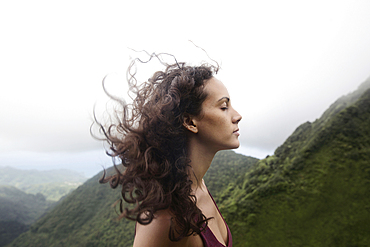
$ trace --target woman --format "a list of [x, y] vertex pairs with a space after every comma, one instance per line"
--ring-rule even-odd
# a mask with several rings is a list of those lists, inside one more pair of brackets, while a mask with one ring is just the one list
[[123, 110], [118, 122], [102, 129], [110, 146], [110, 156], [119, 157], [124, 167], [123, 173], [116, 167], [117, 174], [101, 179], [101, 183], [109, 182], [112, 188], [122, 185], [122, 196], [124, 201], [133, 204], [131, 208], [120, 207], [122, 217], [137, 221], [133, 247], [200, 246], [232, 246], [231, 234], [204, 182], [203, 177], [208, 169], [216, 152], [220, 150], [237, 148], [239, 144], [238, 124], [242, 117], [232, 107], [227, 89], [214, 75], [218, 72], [218, 67], [203, 65], [196, 67], [188, 66], [184, 63], [177, 63], [173, 65], [166, 65], [166, 70], [157, 72], [143, 85], [136, 85], [136, 80], [131, 71], [132, 63], [128, 71], [130, 88], [136, 95], [131, 105], [122, 103]]

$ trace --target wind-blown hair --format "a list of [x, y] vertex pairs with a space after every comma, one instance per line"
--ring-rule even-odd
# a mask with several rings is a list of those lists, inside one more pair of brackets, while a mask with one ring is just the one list
[[194, 233], [200, 234], [207, 224], [208, 220], [196, 205], [196, 197], [190, 193], [192, 182], [189, 176], [192, 170], [189, 165], [190, 161], [187, 154], [187, 131], [183, 125], [186, 116], [199, 116], [202, 112], [202, 104], [208, 95], [204, 90], [205, 83], [218, 71], [218, 67], [204, 64], [196, 67], [189, 66], [184, 63], [177, 63], [173, 65], [166, 65], [165, 71], [158, 71], [146, 82], [141, 85], [137, 85], [135, 74], [130, 72], [135, 60], [128, 69], [128, 81], [131, 91], [135, 96], [132, 104], [126, 104], [121, 100], [122, 110], [119, 114], [116, 122], [105, 127], [99, 123], [101, 128], [110, 147], [109, 155], [119, 159], [124, 168], [120, 169], [116, 166], [116, 174], [107, 177], [105, 171], [100, 183], [109, 183], [112, 188], [122, 186], [122, 197], [125, 202], [135, 205], [129, 208], [124, 206], [121, 198], [119, 218], [126, 218], [137, 221], [141, 224], [149, 224], [158, 210], [169, 209], [172, 215], [169, 237], [172, 241], [177, 241]]

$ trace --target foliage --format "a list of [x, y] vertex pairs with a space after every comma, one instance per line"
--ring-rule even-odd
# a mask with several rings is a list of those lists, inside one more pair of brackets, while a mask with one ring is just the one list
[[0, 246], [3, 246], [8, 243], [20, 234], [28, 229], [30, 224], [34, 223], [37, 218], [44, 214], [46, 210], [50, 208], [54, 203], [46, 200], [44, 196], [41, 194], [34, 195], [26, 193], [14, 187], [10, 186], [0, 186]]
[[85, 181], [87, 179], [78, 173], [67, 170], [51, 170], [47, 171], [27, 170], [20, 170], [9, 167], [0, 167], [0, 243], [0, 247], [11, 241], [21, 233], [27, 230], [32, 223], [33, 223], [56, 203], [60, 199]]
[[288, 138], [284, 144], [275, 151], [275, 155], [259, 161], [254, 167], [245, 174], [244, 181], [232, 190], [227, 191], [226, 196], [222, 197], [220, 208], [230, 227], [233, 234], [234, 246], [370, 246], [370, 239], [368, 222], [370, 221], [370, 170], [370, 89], [365, 91], [367, 87], [362, 86], [359, 90], [347, 96], [343, 97], [329, 108], [321, 118], [312, 123], [306, 123], [302, 125]]
[[41, 216], [45, 211], [49, 207], [53, 205], [53, 202], [47, 201], [42, 194], [32, 195], [33, 194], [28, 194], [14, 187], [10, 186], [0, 186], [0, 220], [4, 221], [8, 221], [15, 220], [19, 222], [23, 223], [27, 225], [34, 222], [34, 220]]
[[10, 221], [0, 221], [0, 246], [5, 246], [9, 243], [11, 242], [18, 236], [22, 233], [28, 230], [29, 226], [26, 225], [17, 221], [12, 221], [14, 220]]
[[233, 184], [241, 174], [245, 174], [258, 160], [258, 159], [251, 157], [238, 154], [233, 151], [223, 151], [217, 153], [209, 169], [205, 175], [204, 180], [209, 190], [217, 203], [222, 190], [229, 186], [229, 184]]

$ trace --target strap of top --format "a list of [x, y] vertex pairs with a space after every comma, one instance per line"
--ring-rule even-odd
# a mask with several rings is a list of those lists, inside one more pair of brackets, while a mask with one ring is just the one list
[[[204, 231], [202, 231], [200, 235], [203, 241], [204, 247], [226, 247], [226, 246], [219, 242], [216, 237], [208, 226], [207, 226]], [[227, 247], [232, 247], [232, 238], [230, 230], [219, 209], [214, 199], [208, 189], [207, 187], [208, 192], [214, 203], [225, 224], [227, 229], [227, 233], [228, 239]]]

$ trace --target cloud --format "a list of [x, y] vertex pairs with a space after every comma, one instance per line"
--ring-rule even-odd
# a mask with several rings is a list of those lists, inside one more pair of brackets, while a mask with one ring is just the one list
[[[370, 37], [367, 32], [370, 28], [370, 1], [312, 1], [304, 3], [297, 1], [250, 1], [231, 4], [220, 4], [209, 1], [184, 5], [180, 13], [175, 5], [164, 4], [170, 9], [162, 10], [163, 2], [150, 2], [146, 9], [134, 1], [116, 1], [99, 4], [89, 1], [67, 1], [57, 3], [48, 1], [22, 2], [3, 1], [0, 5], [0, 21], [8, 24], [1, 27], [3, 36], [7, 37], [0, 48], [1, 83], [0, 100], [0, 155], [16, 152], [32, 152], [39, 155], [55, 154], [58, 160], [61, 153], [72, 158], [78, 154], [96, 150], [103, 150], [102, 143], [93, 139], [89, 132], [93, 107], [98, 100], [99, 115], [105, 107], [101, 81], [105, 75], [110, 74], [109, 84], [115, 95], [121, 96], [126, 90], [112, 85], [123, 85], [129, 58], [137, 56], [126, 47], [153, 52], [168, 52], [174, 54], [179, 61], [189, 61], [195, 64], [210, 58], [190, 43], [189, 39], [206, 50], [210, 56], [220, 62], [222, 69], [217, 77], [222, 80], [229, 90], [233, 105], [243, 116], [240, 126], [241, 152], [258, 157], [264, 156], [264, 152], [270, 154], [302, 123], [315, 120], [339, 97], [352, 91], [370, 75]], [[139, 70], [145, 80], [155, 69], [148, 64]], [[32, 155], [27, 157], [35, 164], [39, 161]], [[152, 13], [159, 13], [154, 18]], [[212, 10], [205, 12], [206, 7]]]

